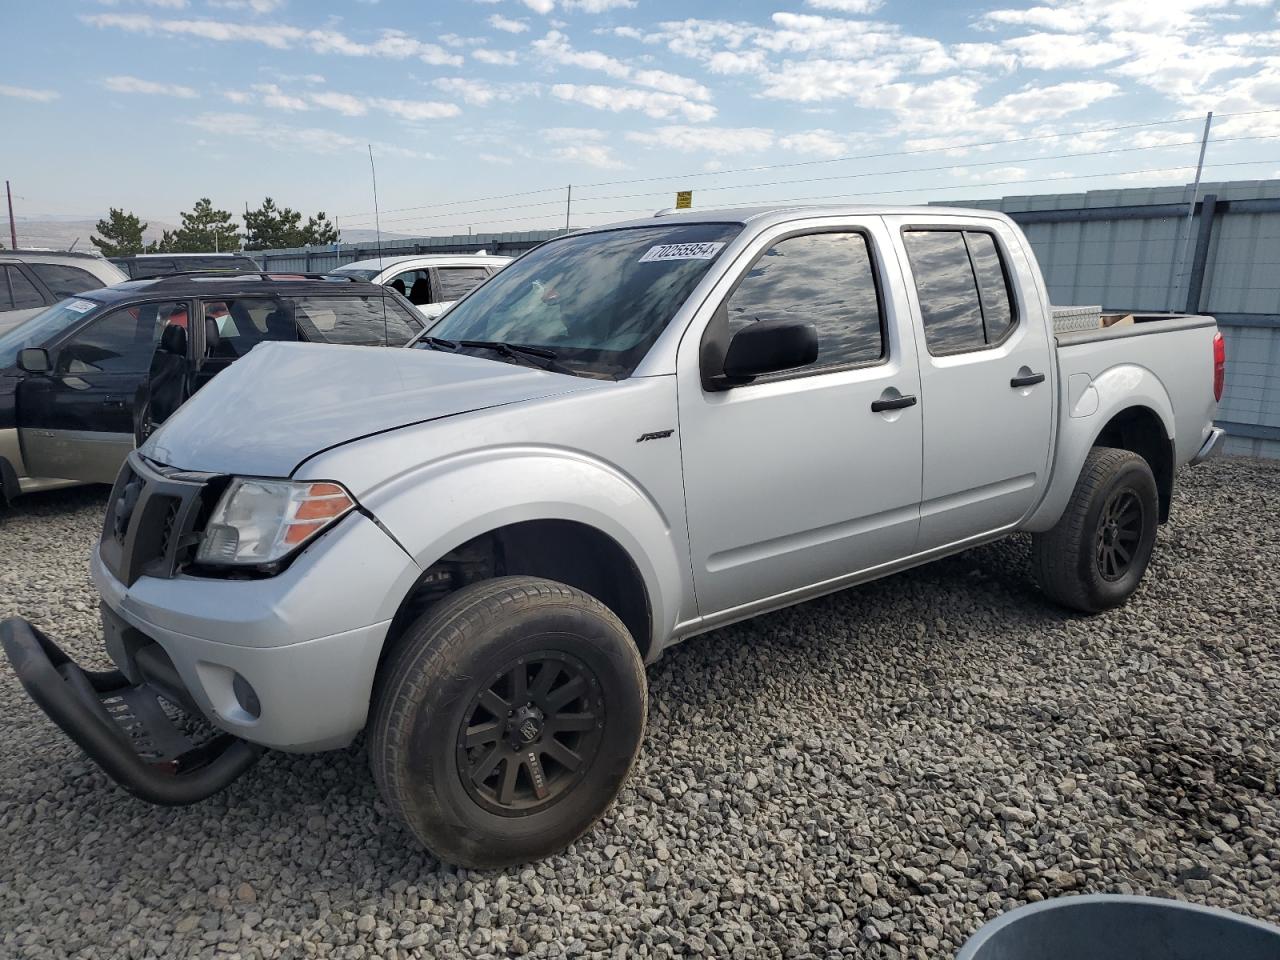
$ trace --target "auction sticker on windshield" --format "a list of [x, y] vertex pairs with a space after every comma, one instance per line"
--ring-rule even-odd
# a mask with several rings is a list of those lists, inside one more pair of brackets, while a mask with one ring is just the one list
[[642, 263], [674, 260], [713, 259], [724, 246], [724, 242], [690, 242], [659, 245], [651, 247], [638, 261]]
[[77, 313], [86, 313], [98, 305], [91, 301], [81, 300], [77, 299], [67, 304], [67, 309]]

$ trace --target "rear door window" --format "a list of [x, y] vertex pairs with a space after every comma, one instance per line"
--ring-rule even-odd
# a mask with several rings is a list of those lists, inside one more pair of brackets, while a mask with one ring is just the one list
[[295, 341], [299, 339], [292, 300], [281, 297], [254, 297], [204, 302], [201, 307], [205, 321], [205, 356], [211, 360], [232, 361], [244, 356], [257, 344], [266, 341]]
[[33, 263], [28, 266], [59, 300], [85, 291], [98, 289], [106, 285], [103, 281], [84, 269], [60, 264], [41, 264]]
[[12, 309], [17, 310], [38, 308], [45, 305], [44, 297], [32, 282], [25, 276], [20, 268], [13, 264], [0, 269], [4, 274], [3, 283], [0, 287], [0, 309]]
[[437, 269], [437, 276], [439, 284], [439, 292], [435, 302], [450, 302], [460, 299], [489, 277], [488, 271], [483, 267], [442, 267]]
[[908, 230], [903, 237], [918, 297], [928, 349], [931, 355], [938, 356], [981, 350], [1000, 342], [1014, 326], [1016, 320], [1002, 259], [993, 237], [984, 232], [953, 230]]
[[386, 285], [407, 297], [414, 305], [424, 305], [433, 302], [430, 281], [429, 270], [425, 269], [406, 270], [397, 275]]
[[297, 322], [305, 339], [314, 342], [374, 346], [402, 346], [422, 330], [422, 323], [392, 298], [379, 296], [343, 297], [303, 297], [294, 299]]

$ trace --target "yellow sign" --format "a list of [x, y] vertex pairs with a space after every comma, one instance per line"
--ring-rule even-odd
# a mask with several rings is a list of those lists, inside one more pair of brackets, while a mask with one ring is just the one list
[[676, 198], [675, 209], [690, 209], [692, 206], [692, 190], [687, 191], [680, 191], [676, 193]]

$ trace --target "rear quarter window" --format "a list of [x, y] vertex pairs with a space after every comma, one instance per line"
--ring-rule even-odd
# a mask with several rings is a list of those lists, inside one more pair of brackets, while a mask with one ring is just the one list
[[61, 299], [86, 291], [101, 288], [107, 284], [84, 269], [66, 265], [41, 263], [29, 263], [29, 267], [55, 296]]
[[295, 317], [302, 333], [308, 341], [339, 344], [373, 346], [402, 346], [421, 331], [423, 326], [420, 320], [393, 298], [388, 296], [304, 297], [295, 299]]

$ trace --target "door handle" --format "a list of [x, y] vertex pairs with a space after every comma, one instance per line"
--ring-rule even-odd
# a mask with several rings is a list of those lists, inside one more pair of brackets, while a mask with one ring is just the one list
[[1034, 373], [1024, 376], [1018, 376], [1011, 379], [1010, 384], [1011, 388], [1019, 388], [1036, 385], [1044, 381], [1046, 378], [1044, 373]]
[[913, 395], [905, 395], [891, 399], [879, 399], [871, 403], [871, 411], [875, 413], [906, 408], [916, 405], [917, 401], [917, 397]]
[[126, 405], [123, 399], [111, 397], [107, 397], [102, 402], [102, 406], [109, 409], [124, 409]]

